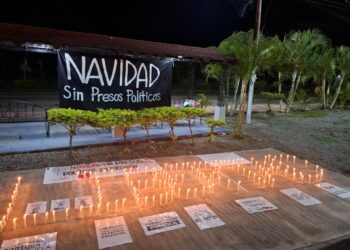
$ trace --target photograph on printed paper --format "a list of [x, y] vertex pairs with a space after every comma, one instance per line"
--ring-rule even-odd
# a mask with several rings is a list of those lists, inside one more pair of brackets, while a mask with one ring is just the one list
[[50, 210], [53, 211], [60, 211], [64, 210], [68, 208], [70, 208], [70, 199], [66, 198], [68, 199], [63, 199], [53, 200], [51, 201], [51, 205]]
[[198, 204], [200, 205], [196, 205], [185, 207], [184, 208], [185, 210], [190, 216], [200, 229], [201, 230], [207, 229], [224, 225], [225, 224], [209, 207], [205, 204]]
[[79, 197], [76, 197], [75, 200], [75, 204], [74, 208], [77, 209], [78, 209], [82, 206], [83, 207], [91, 207], [89, 206], [93, 205], [92, 198], [91, 196], [83, 196]]
[[40, 201], [42, 202], [28, 203], [27, 205], [25, 214], [34, 214], [45, 213], [47, 209], [47, 201]]
[[326, 182], [322, 183], [320, 183], [316, 184], [316, 186], [338, 197], [343, 199], [350, 198], [350, 192], [339, 187]]
[[307, 194], [296, 188], [288, 188], [290, 189], [286, 189], [280, 190], [280, 191], [296, 201], [301, 204], [305, 206], [310, 206], [314, 205], [321, 204], [321, 202], [315, 198], [310, 196]]

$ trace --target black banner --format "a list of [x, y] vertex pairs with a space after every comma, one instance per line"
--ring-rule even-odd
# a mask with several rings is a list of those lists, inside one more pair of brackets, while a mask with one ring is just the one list
[[171, 102], [171, 85], [173, 61], [170, 59], [163, 60], [131, 59], [120, 57], [93, 55], [59, 50], [58, 55], [59, 95], [60, 107], [65, 108], [71, 108], [96, 111], [99, 108], [142, 109], [142, 108], [162, 106], [170, 106]]

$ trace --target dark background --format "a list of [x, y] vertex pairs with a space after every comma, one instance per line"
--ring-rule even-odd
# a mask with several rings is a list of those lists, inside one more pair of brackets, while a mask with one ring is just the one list
[[[14, 23], [68, 30], [94, 33], [138, 39], [203, 47], [216, 46], [224, 39], [235, 31], [250, 29], [254, 27], [255, 11], [255, 0], [142, 0], [138, 1], [134, 0], [67, 1], [50, 1], [34, 0], [32, 1], [2, 1], [0, 11], [0, 22]], [[350, 45], [350, 0], [263, 0], [262, 19], [261, 30], [268, 35], [278, 35], [282, 37], [291, 30], [301, 30], [311, 28], [318, 28], [331, 39], [334, 45]], [[32, 53], [26, 53], [0, 50], [0, 91], [24, 89], [57, 90], [57, 64], [55, 55]], [[173, 77], [173, 87], [178, 89], [187, 88], [188, 82], [186, 78], [188, 71], [186, 64], [175, 64], [175, 69]], [[201, 72], [202, 65], [196, 65], [196, 72], [195, 89], [216, 89], [215, 82], [209, 86]], [[26, 73], [26, 78], [21, 68], [24, 62], [24, 56], [26, 56], [31, 70]]]

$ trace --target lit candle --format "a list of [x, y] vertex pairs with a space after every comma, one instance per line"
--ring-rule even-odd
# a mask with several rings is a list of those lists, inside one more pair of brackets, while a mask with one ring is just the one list
[[145, 207], [149, 206], [148, 205], [148, 196], [146, 194], [145, 199]]
[[27, 214], [24, 214], [23, 217], [23, 225], [25, 229], [27, 226]]
[[177, 197], [180, 198], [181, 194], [181, 187], [178, 188]]
[[323, 169], [321, 167], [320, 172], [320, 180], [324, 179], [323, 178]]
[[228, 179], [227, 183], [227, 187], [229, 190], [230, 186], [230, 181], [232, 180]]
[[22, 177], [20, 175], [18, 178], [17, 176], [17, 181], [20, 186], [21, 182]]
[[315, 166], [316, 172], [317, 174], [319, 166], [320, 165], [317, 165]]
[[256, 174], [255, 172], [253, 175], [253, 184], [255, 182]]
[[274, 187], [275, 178], [272, 178], [271, 188], [272, 187]]
[[221, 176], [219, 176], [218, 179], [218, 184], [220, 185], [221, 180]]
[[115, 202], [115, 212], [119, 211], [118, 210], [118, 207], [119, 199], [116, 199]]
[[194, 198], [196, 198], [197, 188], [195, 188], [194, 191]]
[[316, 183], [318, 180], [318, 174], [316, 174], [315, 179]]
[[189, 199], [189, 194], [191, 189], [189, 188], [188, 187], [187, 192], [186, 199]]
[[148, 184], [148, 180], [145, 180], [145, 183], [144, 188], [146, 189]]
[[264, 178], [263, 183], [263, 188], [265, 188], [266, 180]]
[[293, 158], [293, 162], [295, 165], [295, 161], [296, 157], [294, 154]]
[[122, 208], [124, 211], [125, 206], [126, 198], [123, 198], [122, 203]]
[[202, 196], [205, 196], [205, 185], [203, 185], [202, 190]]
[[160, 196], [160, 202], [159, 200], [161, 206], [162, 204], [163, 193], [161, 193]]
[[184, 183], [184, 174], [182, 174], [182, 186]]
[[98, 209], [97, 207], [98, 213], [99, 214], [101, 214], [101, 203], [98, 203]]
[[[65, 209], [65, 213], [66, 221], [70, 220], [69, 219], [69, 208], [67, 208]], [[90, 216], [91, 214], [91, 209], [90, 211]], [[92, 206], [91, 204], [90, 208]]]
[[282, 159], [282, 154], [280, 154], [280, 162]]
[[35, 227], [37, 224], [37, 215], [35, 212], [33, 215], [33, 221]]
[[[80, 217], [83, 218], [83, 205], [80, 205]], [[98, 204], [101, 205], [101, 203]]]
[[138, 189], [140, 189], [141, 181], [139, 178], [138, 183]]
[[248, 172], [248, 178], [247, 176], [248, 180], [250, 179], [251, 171], [250, 169]]
[[4, 221], [0, 221], [0, 232], [3, 232], [4, 227], [3, 222]]
[[258, 180], [258, 185], [260, 185], [260, 183], [261, 177], [259, 175]]
[[305, 160], [305, 166], [306, 168], [308, 164], [308, 160]]
[[56, 211], [54, 210], [52, 210], [52, 216], [53, 218], [52, 219], [54, 224], [56, 221], [56, 214], [55, 216]]
[[17, 218], [14, 218], [13, 221], [13, 230], [16, 230], [17, 228]]
[[308, 177], [308, 183], [311, 184], [311, 174], [309, 174]]
[[286, 162], [288, 162], [289, 156], [289, 154], [287, 154], [286, 158]]
[[[239, 191], [241, 182], [240, 179], [237, 183], [237, 191]], [[260, 177], [259, 176], [259, 178], [260, 178]]]
[[107, 214], [109, 214], [110, 206], [110, 202], [107, 202], [106, 204], [106, 208]]
[[45, 212], [45, 224], [49, 223], [48, 222], [49, 212]]
[[155, 195], [153, 195], [152, 198], [152, 205], [154, 208], [155, 204]]

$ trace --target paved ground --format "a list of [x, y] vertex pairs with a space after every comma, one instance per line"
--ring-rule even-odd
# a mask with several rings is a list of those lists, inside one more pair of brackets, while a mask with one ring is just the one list
[[[46, 137], [45, 126], [43, 122], [32, 122], [30, 123], [0, 123], [0, 154], [22, 152], [38, 151], [42, 150], [61, 149], [69, 147], [69, 135], [67, 130], [61, 125], [55, 125], [51, 126], [50, 137]], [[95, 129], [88, 126], [84, 126], [79, 131], [73, 140], [73, 146], [81, 146], [119, 143], [124, 140], [121, 138], [116, 138], [112, 136], [112, 133], [104, 129]], [[133, 127], [127, 134], [127, 141], [147, 141], [147, 136], [145, 130], [139, 127]], [[165, 123], [162, 129], [160, 125], [152, 127], [149, 131], [151, 139], [168, 138], [170, 129]], [[193, 126], [193, 135], [206, 135], [209, 133], [209, 129], [205, 124], [201, 125], [198, 119]], [[185, 120], [183, 123], [178, 123], [174, 131], [177, 136], [189, 136], [190, 132]], [[215, 132], [227, 132], [230, 130], [223, 128], [218, 128]]]

